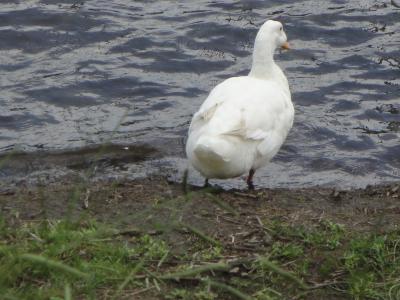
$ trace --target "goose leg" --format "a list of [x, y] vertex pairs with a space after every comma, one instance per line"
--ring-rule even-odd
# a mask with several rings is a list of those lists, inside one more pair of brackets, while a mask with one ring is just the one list
[[253, 177], [255, 173], [256, 172], [252, 169], [250, 169], [249, 174], [246, 181], [248, 186], [249, 191], [250, 190], [254, 190]]
[[204, 187], [209, 187], [209, 180], [207, 177], [205, 180]]

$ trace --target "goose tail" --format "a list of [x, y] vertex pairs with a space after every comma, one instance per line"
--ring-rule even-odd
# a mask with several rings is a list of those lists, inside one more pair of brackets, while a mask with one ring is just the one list
[[222, 163], [220, 164], [226, 163], [230, 161], [229, 154], [231, 145], [227, 141], [217, 138], [219, 137], [206, 136], [202, 136], [197, 142], [194, 148], [194, 153], [199, 160], [208, 163], [215, 164]]

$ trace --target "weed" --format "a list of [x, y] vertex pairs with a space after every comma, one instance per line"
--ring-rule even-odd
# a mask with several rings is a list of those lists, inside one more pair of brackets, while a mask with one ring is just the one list
[[214, 246], [212, 247], [208, 247], [201, 250], [197, 252], [193, 255], [194, 257], [195, 258], [202, 261], [213, 261], [222, 258], [223, 256], [222, 251], [223, 253], [223, 248], [220, 246]]
[[272, 248], [270, 253], [271, 257], [275, 258], [294, 259], [302, 256], [304, 252], [303, 246], [292, 243], [285, 243], [278, 241], [272, 245]]

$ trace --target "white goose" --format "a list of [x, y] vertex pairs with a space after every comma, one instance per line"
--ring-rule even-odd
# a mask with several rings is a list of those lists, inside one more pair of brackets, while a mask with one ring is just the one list
[[253, 61], [251, 70], [248, 76], [232, 77], [222, 82], [213, 89], [198, 111], [194, 115], [190, 126], [186, 149], [187, 156], [190, 162], [206, 179], [206, 186], [211, 178], [223, 179], [236, 177], [248, 173], [247, 182], [249, 188], [254, 189], [253, 178], [255, 170], [267, 164], [278, 152], [292, 126], [294, 117], [294, 109], [287, 79], [282, 71], [274, 61], [273, 55], [276, 48], [281, 47], [285, 49], [289, 48], [286, 35], [280, 22], [269, 20], [262, 25], [256, 37], [253, 54]]

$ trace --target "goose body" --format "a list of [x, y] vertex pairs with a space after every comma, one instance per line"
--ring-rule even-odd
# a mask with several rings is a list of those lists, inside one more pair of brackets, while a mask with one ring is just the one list
[[193, 117], [190, 125], [186, 149], [188, 159], [193, 166], [197, 170], [207, 179], [215, 178], [222, 179], [232, 178], [250, 172], [248, 184], [252, 186], [251, 178], [255, 170], [266, 165], [277, 153], [284, 142], [293, 123], [294, 111], [287, 79], [273, 59], [274, 50], [278, 47], [288, 47], [287, 40], [281, 23], [274, 21], [267, 21], [258, 32], [255, 43], [252, 68], [248, 76], [233, 77], [226, 80], [215, 87]]

